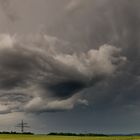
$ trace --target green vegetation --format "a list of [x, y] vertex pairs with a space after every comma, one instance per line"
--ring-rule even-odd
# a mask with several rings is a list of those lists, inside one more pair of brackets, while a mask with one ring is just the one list
[[0, 140], [140, 140], [140, 137], [136, 136], [106, 136], [102, 137], [90, 136], [89, 137], [85, 136], [56, 136], [40, 135], [24, 135], [20, 134], [22, 135], [18, 134], [19, 135], [13, 134], [15, 135], [7, 134], [9, 135], [5, 134], [1, 134], [0, 136]]

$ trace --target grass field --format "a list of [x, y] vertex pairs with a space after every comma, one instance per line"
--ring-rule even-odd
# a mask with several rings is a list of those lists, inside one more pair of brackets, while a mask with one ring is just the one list
[[37, 135], [5, 135], [1, 134], [0, 136], [0, 140], [140, 140], [140, 137], [122, 136], [118, 136], [116, 137], [117, 136], [111, 137], [112, 136], [108, 137], [87, 137], [71, 136], [53, 136]]

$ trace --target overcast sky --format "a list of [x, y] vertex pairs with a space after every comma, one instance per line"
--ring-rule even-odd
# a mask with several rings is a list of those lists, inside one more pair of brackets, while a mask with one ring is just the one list
[[0, 90], [0, 130], [19, 130], [14, 126], [23, 119], [30, 124], [31, 128], [27, 130], [38, 133], [59, 132], [78, 132], [113, 133], [127, 133], [140, 132], [140, 71], [140, 1], [138, 0], [73, 0], [0, 0]]

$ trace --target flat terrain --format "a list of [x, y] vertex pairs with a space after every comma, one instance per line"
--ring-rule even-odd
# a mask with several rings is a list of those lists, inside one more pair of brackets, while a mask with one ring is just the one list
[[77, 137], [73, 136], [53, 136], [37, 135], [6, 135], [0, 134], [0, 140], [140, 140], [140, 137], [123, 136], [119, 136], [115, 137], [116, 136], [112, 137], [83, 137], [75, 136]]

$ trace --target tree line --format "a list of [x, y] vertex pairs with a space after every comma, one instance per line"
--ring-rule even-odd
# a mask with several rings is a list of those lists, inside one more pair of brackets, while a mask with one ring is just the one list
[[0, 134], [20, 134], [33, 135], [35, 133], [28, 132], [20, 133], [22, 132], [10, 131], [11, 132], [7, 131], [1, 131]]
[[80, 134], [74, 133], [67, 133], [59, 132], [61, 133], [53, 132], [52, 132], [47, 135], [52, 135], [65, 136], [108, 136], [104, 134], [100, 134], [86, 133], [87, 134], [79, 133]]

